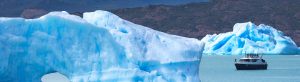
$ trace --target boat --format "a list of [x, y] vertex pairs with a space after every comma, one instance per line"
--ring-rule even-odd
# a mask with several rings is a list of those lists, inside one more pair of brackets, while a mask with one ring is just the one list
[[239, 59], [239, 60], [238, 62], [235, 58], [235, 66], [237, 70], [266, 70], [268, 65], [266, 61], [262, 58], [262, 54], [261, 56], [258, 54], [246, 54], [245, 57]]

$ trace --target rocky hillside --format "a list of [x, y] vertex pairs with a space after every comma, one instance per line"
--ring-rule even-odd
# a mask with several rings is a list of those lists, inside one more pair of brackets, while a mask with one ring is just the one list
[[49, 11], [59, 11], [78, 12], [82, 12], [99, 10], [118, 9], [125, 8], [142, 7], [150, 5], [162, 4], [169, 5], [174, 5], [185, 4], [195, 2], [206, 2], [209, 0], [0, 0], [0, 17], [13, 17], [20, 16], [20, 15], [24, 10], [29, 9], [39, 9]]
[[[190, 4], [173, 6], [161, 5], [154, 5], [145, 7], [131, 8], [120, 9], [108, 10], [118, 15], [122, 18], [133, 22], [139, 24], [161, 31], [169, 33], [188, 37], [201, 38], [208, 34], [219, 33], [231, 31], [233, 26], [235, 23], [252, 21], [257, 24], [261, 24], [261, 23], [269, 25], [284, 32], [285, 34], [289, 36], [300, 46], [300, 0], [210, 0], [210, 2], [194, 3]], [[25, 9], [21, 16], [25, 18], [34, 18], [38, 17], [47, 13], [48, 11], [41, 9]], [[81, 10], [77, 10], [70, 13], [78, 15], [82, 15], [81, 12], [90, 11], [92, 10], [87, 10], [83, 11]]]
[[176, 6], [172, 6], [160, 5], [144, 7], [112, 10], [111, 11], [123, 18], [132, 22], [150, 27], [154, 29], [162, 31], [173, 34], [189, 37], [201, 38], [208, 34], [219, 33], [224, 32], [231, 31], [234, 24], [240, 22], [246, 22], [251, 21], [257, 24], [261, 24], [261, 23], [273, 26], [273, 27], [282, 31], [287, 35], [292, 37], [292, 38], [299, 46], [300, 44], [300, 0], [213, 0], [207, 3], [196, 3], [184, 5]]

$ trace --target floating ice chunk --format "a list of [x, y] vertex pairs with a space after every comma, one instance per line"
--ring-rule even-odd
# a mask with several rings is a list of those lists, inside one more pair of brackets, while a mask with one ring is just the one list
[[204, 37], [201, 41], [205, 42], [206, 46], [205, 47], [204, 53], [206, 54], [237, 55], [242, 55], [245, 53], [254, 53], [275, 54], [285, 55], [292, 54], [299, 54], [299, 49], [293, 40], [289, 37], [284, 35], [282, 32], [275, 29], [273, 27], [262, 24], [258, 26], [250, 22], [245, 22], [247, 23], [239, 23], [235, 24], [233, 28], [233, 32], [222, 33], [217, 35], [216, 34], [212, 35], [208, 35]]

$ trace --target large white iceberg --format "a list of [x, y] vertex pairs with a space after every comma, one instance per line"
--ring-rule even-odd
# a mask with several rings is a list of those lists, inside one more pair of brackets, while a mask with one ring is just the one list
[[200, 81], [198, 75], [200, 60], [203, 49], [203, 45], [198, 39], [186, 38], [159, 32], [143, 26], [137, 25], [122, 19], [111, 13], [104, 11], [97, 11], [95, 12], [84, 13], [83, 19], [77, 16], [71, 15], [66, 12], [52, 12], [46, 15], [36, 19], [10, 18], [1, 17], [0, 20], [0, 82], [37, 82], [41, 81], [41, 77], [46, 74], [54, 72], [58, 72], [64, 75], [72, 81], [93, 81], [114, 82], [118, 81], [125, 82], [139, 81], [150, 82], [164, 82], [169, 81], [176, 82], [195, 82]]
[[210, 55], [214, 54], [223, 55], [242, 55], [246, 53], [250, 53], [269, 54], [275, 54], [286, 55], [299, 54], [299, 50], [297, 46], [293, 40], [289, 37], [284, 35], [283, 32], [277, 30], [270, 26], [269, 26], [262, 24], [258, 26], [250, 22], [245, 22], [247, 23], [238, 23], [234, 25], [233, 30], [232, 32], [222, 33], [220, 34], [206, 35], [201, 41], [205, 42], [205, 49], [203, 53], [206, 54]]

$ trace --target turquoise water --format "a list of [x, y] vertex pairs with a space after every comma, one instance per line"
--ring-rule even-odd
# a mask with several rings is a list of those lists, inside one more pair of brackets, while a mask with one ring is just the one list
[[201, 82], [300, 82], [300, 55], [294, 56], [296, 55], [285, 55], [287, 56], [281, 55], [266, 55], [263, 57], [268, 63], [268, 70], [256, 70], [240, 71], [242, 70], [237, 71], [235, 68], [234, 63], [234, 58], [238, 59], [239, 58], [243, 56], [203, 56], [201, 61], [200, 70], [200, 76]]

